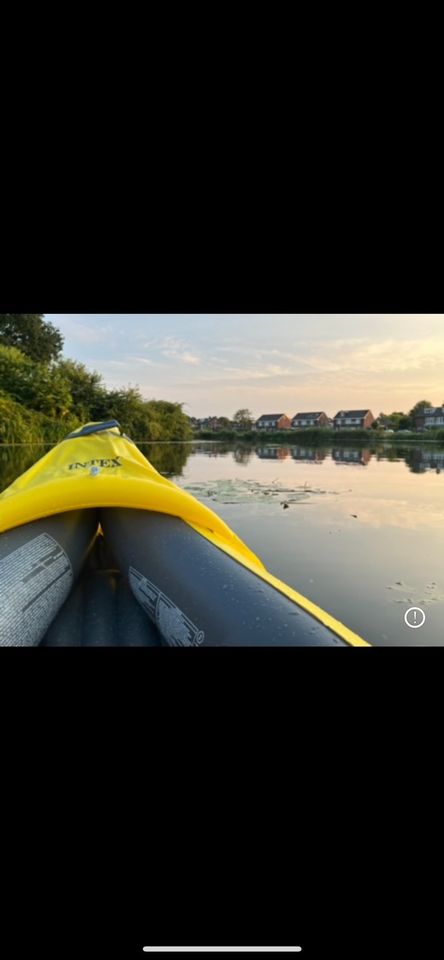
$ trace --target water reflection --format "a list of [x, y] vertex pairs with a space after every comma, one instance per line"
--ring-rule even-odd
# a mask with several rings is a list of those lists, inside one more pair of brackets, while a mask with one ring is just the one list
[[354, 449], [348, 448], [332, 449], [332, 459], [338, 464], [349, 464], [366, 466], [370, 461], [372, 457], [371, 451], [367, 448], [358, 448]]
[[[231, 459], [240, 466], [247, 466], [253, 459], [280, 462], [291, 460], [301, 464], [322, 466], [327, 460], [337, 465], [367, 466], [373, 459], [377, 462], [403, 462], [411, 472], [418, 474], [429, 472], [444, 473], [444, 449], [428, 446], [373, 444], [364, 447], [357, 445], [327, 447], [294, 445], [290, 446], [268, 445], [255, 446], [242, 443], [201, 441], [184, 443], [148, 443], [139, 445], [142, 451], [156, 469], [164, 476], [181, 478], [189, 458], [199, 455], [209, 458]], [[41, 446], [25, 445], [9, 446], [0, 444], [0, 491], [4, 489], [25, 471], [49, 449], [51, 445]]]
[[291, 455], [293, 459], [299, 462], [306, 463], [321, 464], [324, 460], [328, 453], [328, 450], [323, 448], [311, 448], [293, 447], [291, 450]]
[[428, 471], [433, 471], [439, 475], [444, 469], [444, 450], [416, 448], [407, 453], [405, 457], [406, 462], [413, 473], [424, 473]]
[[188, 459], [193, 451], [192, 445], [186, 443], [162, 444], [151, 443], [139, 445], [142, 452], [156, 470], [166, 477], [181, 476]]
[[287, 459], [290, 453], [290, 448], [277, 447], [273, 446], [268, 446], [264, 447], [257, 447], [255, 450], [256, 454], [260, 459], [264, 459], [283, 460]]
[[253, 455], [254, 451], [251, 447], [243, 446], [237, 446], [233, 452], [233, 456], [236, 463], [243, 465], [247, 465], [250, 461]]
[[220, 442], [210, 441], [193, 441], [188, 444], [190, 452], [202, 454], [210, 458], [214, 457], [225, 456], [229, 453], [233, 453], [233, 443], [225, 441]]

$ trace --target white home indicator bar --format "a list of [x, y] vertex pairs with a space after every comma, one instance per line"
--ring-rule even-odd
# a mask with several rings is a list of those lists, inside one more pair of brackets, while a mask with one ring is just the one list
[[294, 953], [303, 951], [301, 946], [273, 946], [260, 946], [256, 947], [252, 946], [239, 946], [235, 947], [223, 946], [212, 946], [208, 947], [202, 946], [193, 947], [189, 946], [182, 946], [168, 947], [164, 946], [158, 947], [144, 946], [143, 951], [148, 953], [152, 952], [157, 953], [161, 952], [170, 953], [203, 952], [214, 952], [225, 953], [236, 952], [245, 953], [254, 952], [273, 953], [277, 952], [282, 953]]

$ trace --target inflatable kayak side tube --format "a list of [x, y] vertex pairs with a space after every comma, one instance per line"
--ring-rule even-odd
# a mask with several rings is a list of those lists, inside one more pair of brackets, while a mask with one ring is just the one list
[[338, 636], [283, 594], [209, 541], [181, 519], [157, 512], [115, 508], [100, 509], [99, 520], [122, 572], [126, 576], [135, 597], [159, 630], [164, 643], [174, 646], [271, 646], [347, 646]]
[[98, 528], [97, 511], [92, 509], [72, 511], [32, 522], [0, 534], [0, 646], [33, 646], [39, 643], [69, 595], [88, 553], [94, 542]]
[[108, 550], [103, 536], [98, 536], [73, 589], [41, 641], [42, 646], [112, 647], [131, 646], [161, 646], [161, 639], [157, 629], [134, 598], [126, 580], [122, 576]]

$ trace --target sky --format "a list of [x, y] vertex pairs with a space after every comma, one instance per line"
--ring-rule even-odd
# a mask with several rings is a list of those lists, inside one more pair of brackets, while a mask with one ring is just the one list
[[78, 360], [101, 373], [108, 388], [138, 385], [145, 399], [161, 399], [184, 404], [184, 412], [197, 418], [212, 415], [232, 417], [239, 408], [248, 408], [256, 418], [265, 413], [286, 413], [290, 416], [302, 411], [324, 411], [331, 417], [340, 409], [371, 409], [376, 417], [380, 412], [407, 411], [418, 401], [424, 399], [435, 405], [444, 404], [444, 315], [330, 314], [261, 315], [47, 314], [46, 319], [51, 321], [64, 335], [64, 356]]

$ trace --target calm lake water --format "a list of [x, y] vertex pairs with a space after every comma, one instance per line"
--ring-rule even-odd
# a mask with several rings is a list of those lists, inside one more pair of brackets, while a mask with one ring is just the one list
[[[217, 512], [262, 560], [268, 570], [314, 601], [374, 645], [444, 645], [444, 450], [427, 443], [422, 446], [348, 446], [323, 448], [263, 446], [257, 449], [201, 440], [190, 444], [140, 444], [140, 448], [158, 471], [174, 480]], [[0, 491], [44, 453], [44, 448], [0, 446]], [[425, 613], [425, 624], [418, 629], [408, 628], [403, 616], [410, 606], [419, 606]]]

